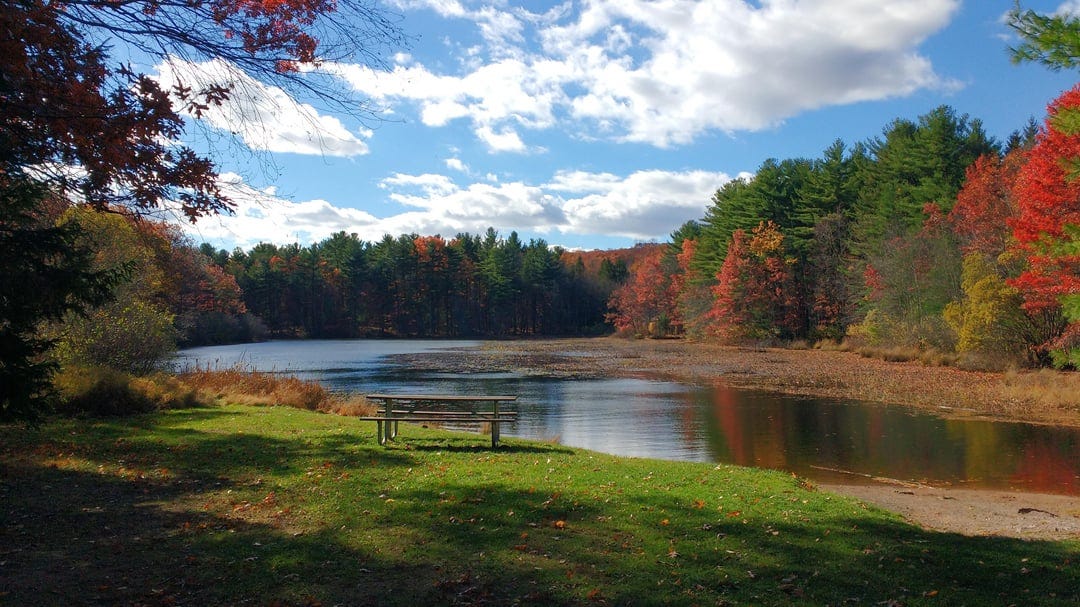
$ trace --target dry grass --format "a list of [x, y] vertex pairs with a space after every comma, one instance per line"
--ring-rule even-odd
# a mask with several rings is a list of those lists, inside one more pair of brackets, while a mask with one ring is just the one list
[[[825, 340], [814, 344], [813, 348], [818, 350], [829, 351], [854, 352], [865, 358], [877, 359], [889, 362], [919, 362], [928, 366], [954, 367], [961, 366], [961, 357], [957, 354], [932, 348], [925, 349], [912, 346], [875, 346], [856, 343], [847, 340], [840, 342]], [[788, 348], [792, 349], [806, 349], [804, 348]]]
[[57, 411], [66, 414], [120, 415], [195, 406], [202, 403], [193, 388], [174, 377], [163, 373], [142, 377], [133, 376], [123, 372], [101, 367], [69, 367], [62, 370], [53, 380], [58, 396]]
[[237, 368], [223, 370], [196, 369], [179, 374], [179, 380], [192, 387], [202, 395], [216, 401], [255, 406], [284, 406], [349, 416], [373, 414], [375, 408], [363, 396], [348, 396], [331, 393], [317, 383], [288, 376]]
[[1069, 410], [1080, 413], [1080, 374], [1044, 369], [1034, 371], [1008, 371], [1003, 374], [1003, 390], [1011, 397], [1021, 401], [1027, 401], [1039, 408]]

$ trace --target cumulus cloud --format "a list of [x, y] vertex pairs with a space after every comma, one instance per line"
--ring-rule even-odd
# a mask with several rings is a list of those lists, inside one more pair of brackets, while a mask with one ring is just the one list
[[666, 239], [670, 233], [685, 222], [702, 217], [713, 193], [731, 179], [727, 174], [704, 171], [673, 172], [650, 170], [635, 172], [624, 178], [608, 174], [597, 174], [578, 172], [557, 174], [549, 187], [567, 193], [564, 210], [569, 221], [562, 231], [582, 234], [593, 233], [616, 234], [636, 239]]
[[371, 138], [371, 130], [350, 131], [335, 117], [321, 114], [311, 105], [299, 103], [293, 99], [282, 89], [266, 85], [252, 78], [235, 66], [219, 59], [199, 63], [173, 58], [156, 65], [158, 82], [167, 90], [179, 82], [226, 85], [232, 90], [232, 97], [219, 106], [212, 106], [203, 113], [202, 119], [215, 128], [233, 133], [253, 150], [287, 153], [347, 157], [367, 154], [369, 149], [364, 139]]
[[1057, 9], [1054, 14], [1064, 16], [1080, 17], [1080, 0], [1068, 0], [1062, 3]]
[[596, 0], [575, 8], [565, 3], [541, 15], [501, 4], [475, 9], [455, 0], [398, 0], [404, 10], [430, 9], [441, 17], [472, 22], [485, 46], [473, 47], [461, 73], [441, 73], [417, 63], [382, 71], [354, 65], [328, 66], [359, 91], [390, 104], [415, 104], [425, 125], [439, 127], [456, 120], [469, 120], [477, 138], [494, 151], [526, 152], [531, 150], [522, 133], [560, 126], [576, 133], [584, 127], [590, 136], [664, 147], [688, 142], [710, 129], [727, 132], [766, 129], [802, 112], [826, 106], [905, 96], [922, 89], [958, 87], [957, 83], [941, 77], [917, 48], [926, 38], [945, 27], [959, 9], [960, 0], [774, 0], [757, 3], [746, 0]]
[[362, 239], [374, 241], [386, 235], [415, 234], [452, 236], [462, 232], [481, 233], [491, 226], [503, 232], [516, 230], [548, 234], [609, 234], [640, 240], [663, 239], [684, 222], [702, 217], [713, 193], [731, 178], [727, 174], [704, 171], [668, 172], [669, 171], [638, 171], [626, 176], [578, 171], [559, 172], [546, 183], [483, 181], [461, 184], [442, 174], [394, 174], [380, 182], [389, 199], [406, 210], [380, 218], [353, 208], [340, 207], [322, 199], [296, 202], [280, 198], [273, 189], [254, 189], [235, 174], [222, 175], [223, 189], [236, 205], [235, 215], [205, 219], [188, 228], [195, 238], [248, 248], [260, 242], [316, 242], [340, 231], [358, 234]]
[[455, 157], [451, 157], [444, 160], [444, 164], [449, 169], [464, 173], [468, 173], [469, 171], [468, 165], [467, 165], [459, 158]]
[[280, 244], [295, 242], [307, 243], [320, 241], [339, 231], [372, 233], [378, 231], [379, 219], [359, 209], [338, 207], [325, 200], [292, 201], [278, 195], [274, 187], [259, 189], [245, 183], [240, 174], [224, 173], [219, 176], [219, 184], [223, 192], [234, 204], [234, 214], [204, 218], [195, 224], [181, 224], [197, 240], [249, 248], [261, 242]]

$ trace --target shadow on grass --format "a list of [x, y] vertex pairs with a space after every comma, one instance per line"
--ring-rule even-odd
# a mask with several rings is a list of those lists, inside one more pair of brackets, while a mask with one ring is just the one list
[[1080, 587], [1078, 544], [967, 537], [922, 531], [844, 500], [768, 479], [776, 488], [760, 489], [741, 482], [741, 497], [709, 468], [600, 457], [555, 446], [510, 444], [497, 450], [486, 449], [473, 438], [411, 430], [394, 448], [383, 448], [357, 424], [319, 417], [278, 413], [264, 424], [259, 412], [192, 410], [132, 421], [56, 424], [33, 436], [0, 431], [0, 603], [75, 605], [312, 605], [417, 605], [888, 604], [1076, 604]]
[[663, 604], [870, 605], [966, 604], [971, 605], [1080, 605], [1080, 547], [1075, 543], [1029, 542], [1003, 538], [970, 537], [924, 531], [873, 512], [862, 514], [848, 501], [850, 512], [791, 522], [777, 516], [744, 515], [690, 506], [687, 501], [656, 492], [646, 497], [637, 494], [613, 504], [612, 495], [524, 491], [496, 483], [446, 483], [437, 490], [397, 491], [392, 515], [380, 522], [387, 529], [411, 525], [417, 533], [414, 548], [405, 552], [408, 562], [452, 563], [460, 577], [482, 585], [495, 604], [509, 604], [531, 598], [547, 603], [641, 605]]

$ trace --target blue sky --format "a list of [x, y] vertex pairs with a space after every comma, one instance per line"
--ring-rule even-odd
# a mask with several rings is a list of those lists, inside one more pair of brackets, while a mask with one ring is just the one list
[[[188, 229], [194, 239], [228, 249], [264, 242], [309, 244], [342, 230], [376, 241], [385, 233], [454, 234], [494, 229], [570, 248], [614, 248], [666, 237], [685, 221], [702, 217], [713, 193], [728, 180], [752, 172], [767, 158], [816, 157], [837, 137], [850, 144], [878, 135], [892, 119], [916, 117], [944, 104], [981, 121], [992, 136], [1002, 139], [1034, 117], [1041, 121], [1047, 103], [1077, 82], [1077, 73], [1055, 74], [1038, 65], [1011, 65], [1006, 49], [1011, 40], [1003, 19], [1013, 0], [600, 0], [564, 3], [500, 0], [391, 0], [387, 5], [413, 43], [386, 56], [383, 68], [334, 63], [323, 67], [378, 111], [369, 119], [335, 114], [252, 80], [232, 105], [204, 118], [206, 128], [191, 128], [192, 144], [202, 149], [209, 134], [227, 192], [237, 205], [236, 216], [204, 219]], [[164, 82], [181, 69], [221, 75], [232, 68], [219, 62], [172, 63], [155, 66]], [[1022, 6], [1042, 12], [1080, 11], [1080, 0], [1025, 1]]]

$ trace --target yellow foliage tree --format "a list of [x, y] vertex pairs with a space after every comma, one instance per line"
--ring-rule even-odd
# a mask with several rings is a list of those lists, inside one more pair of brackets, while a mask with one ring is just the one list
[[945, 320], [956, 333], [958, 338], [956, 348], [958, 353], [967, 355], [983, 365], [1001, 366], [1020, 361], [1027, 350], [1024, 329], [1028, 323], [1021, 306], [1023, 300], [1017, 289], [1009, 286], [998, 271], [997, 265], [980, 253], [970, 253], [963, 258], [961, 284], [963, 298], [947, 305], [943, 313]]

